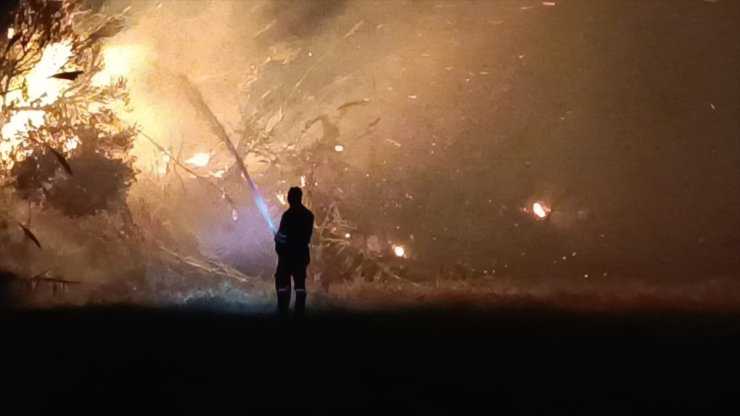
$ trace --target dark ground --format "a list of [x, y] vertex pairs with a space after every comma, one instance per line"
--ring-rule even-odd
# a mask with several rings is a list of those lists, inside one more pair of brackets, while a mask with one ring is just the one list
[[546, 310], [469, 310], [455, 308], [377, 313], [312, 315], [301, 324], [281, 323], [269, 317], [232, 316], [188, 311], [101, 308], [46, 311], [7, 311], [0, 314], [3, 356], [0, 362], [0, 385], [6, 414], [74, 409], [104, 414], [117, 413], [133, 414], [156, 409], [204, 414], [253, 413], [258, 409], [288, 411], [306, 407], [319, 412], [354, 414], [368, 411], [460, 414], [477, 408], [485, 414], [541, 411], [598, 414], [662, 413], [669, 408], [701, 414], [729, 406], [740, 409], [740, 381], [739, 364], [740, 316], [664, 312], [577, 314]]

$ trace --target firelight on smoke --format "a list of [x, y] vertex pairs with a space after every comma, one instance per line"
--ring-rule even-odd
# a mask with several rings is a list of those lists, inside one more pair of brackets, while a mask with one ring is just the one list
[[143, 54], [140, 47], [126, 46], [108, 46], [102, 50], [104, 69], [96, 74], [92, 79], [93, 86], [104, 86], [114, 83], [117, 79], [128, 76], [131, 68], [132, 62], [136, 62]]

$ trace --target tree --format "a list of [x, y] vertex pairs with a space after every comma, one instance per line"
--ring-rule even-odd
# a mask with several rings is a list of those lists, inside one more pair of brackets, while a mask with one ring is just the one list
[[[41, 203], [47, 203], [71, 215], [89, 214], [101, 209], [119, 207], [125, 202], [125, 193], [133, 178], [132, 159], [129, 152], [136, 134], [135, 127], [124, 125], [116, 115], [113, 107], [127, 104], [126, 79], [111, 77], [109, 68], [105, 68], [101, 52], [103, 39], [117, 34], [123, 26], [123, 16], [103, 16], [83, 7], [80, 0], [23, 0], [16, 11], [6, 37], [0, 37], [0, 93], [2, 117], [0, 135], [0, 185], [16, 187], [20, 196]], [[84, 173], [96, 171], [94, 178]], [[58, 175], [59, 168], [66, 174]]]

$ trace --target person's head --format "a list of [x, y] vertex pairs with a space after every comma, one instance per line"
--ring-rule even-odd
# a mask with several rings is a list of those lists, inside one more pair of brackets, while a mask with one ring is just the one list
[[291, 187], [288, 192], [287, 197], [287, 198], [289, 205], [293, 206], [297, 206], [301, 204], [302, 196], [302, 190], [298, 187]]

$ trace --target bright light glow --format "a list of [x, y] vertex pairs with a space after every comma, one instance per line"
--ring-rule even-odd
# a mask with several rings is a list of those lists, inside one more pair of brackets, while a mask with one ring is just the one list
[[305, 176], [301, 176], [300, 179], [300, 184], [301, 188], [305, 187], [306, 185], [306, 178]]
[[532, 207], [533, 212], [538, 218], [543, 219], [547, 217], [551, 211], [551, 209], [542, 203], [540, 202], [535, 202]]
[[102, 53], [104, 66], [103, 70], [95, 74], [91, 81], [94, 86], [103, 86], [111, 84], [121, 77], [127, 77], [130, 71], [132, 63], [142, 58], [143, 54], [140, 47], [132, 46], [109, 46], [104, 49]]
[[63, 91], [63, 87], [69, 84], [68, 80], [59, 79], [50, 77], [60, 72], [61, 68], [67, 63], [72, 54], [71, 46], [70, 42], [66, 41], [52, 44], [46, 47], [39, 62], [30, 72], [26, 78], [28, 85], [29, 102], [39, 99], [41, 105], [47, 105], [56, 101]]
[[[5, 95], [5, 104], [12, 103], [17, 106], [26, 107], [33, 105], [49, 105], [54, 103], [61, 95], [70, 81], [51, 77], [61, 71], [72, 55], [71, 43], [67, 41], [49, 44], [44, 50], [39, 61], [28, 73], [24, 80], [27, 87], [27, 97], [24, 97], [20, 88], [16, 88]], [[24, 147], [25, 135], [31, 127], [42, 127], [45, 123], [45, 112], [41, 110], [20, 110], [11, 115], [0, 131], [2, 138], [0, 142], [0, 160], [6, 169], [11, 169], [14, 162], [21, 161], [30, 154], [31, 150]], [[63, 147], [73, 149], [77, 147], [76, 143], [62, 143]]]
[[347, 238], [347, 239], [351, 237], [351, 234], [349, 233], [345, 233], [345, 238]]
[[393, 245], [393, 250], [394, 254], [398, 257], [405, 257], [406, 253], [405, 248], [401, 245]]
[[44, 118], [45, 112], [41, 110], [26, 110], [24, 111], [20, 111], [12, 115], [9, 122], [4, 125], [2, 129], [3, 143], [10, 142], [15, 142], [16, 145], [23, 141], [19, 136], [29, 130], [29, 126], [38, 127], [42, 126], [45, 122]]
[[12, 39], [15, 35], [15, 33], [16, 33], [14, 28], [10, 27], [7, 32], [7, 37], [8, 39]]
[[156, 174], [161, 177], [166, 176], [168, 172], [168, 166], [171, 160], [170, 156], [166, 154], [162, 154], [161, 161], [157, 161], [156, 164]]
[[342, 145], [336, 145], [335, 147], [335, 151], [338, 152], [343, 152], [344, 150], [344, 146]]
[[78, 138], [74, 137], [64, 142], [63, 147], [63, 149], [62, 149], [64, 153], [68, 153], [74, 150], [79, 146], [80, 142]]
[[206, 167], [210, 160], [210, 154], [207, 152], [201, 152], [197, 153], [190, 158], [184, 161], [192, 166], [199, 167]]
[[95, 102], [89, 102], [87, 106], [87, 110], [91, 113], [97, 113], [101, 111], [105, 106], [103, 104]]

